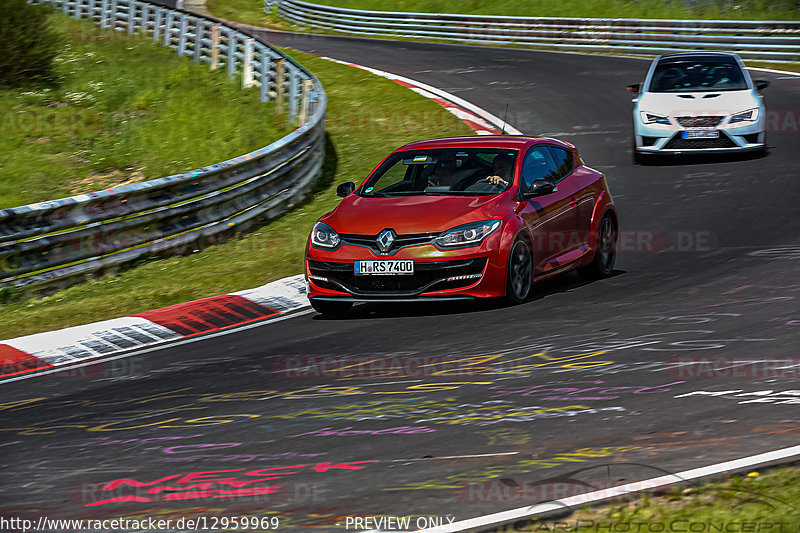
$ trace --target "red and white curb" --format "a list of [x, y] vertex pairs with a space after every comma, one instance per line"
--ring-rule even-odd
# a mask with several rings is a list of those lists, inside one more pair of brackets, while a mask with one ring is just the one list
[[100, 322], [0, 341], [0, 380], [72, 366], [76, 363], [103, 359], [120, 353], [255, 322], [285, 314], [309, 306], [303, 275], [297, 275], [273, 282], [258, 288], [212, 297]]
[[504, 132], [511, 135], [521, 135], [523, 133], [494, 115], [479, 107], [450, 93], [424, 83], [402, 76], [361, 65], [323, 56], [322, 58], [341, 64], [364, 70], [393, 81], [437, 103], [463, 121], [479, 135], [499, 135]]

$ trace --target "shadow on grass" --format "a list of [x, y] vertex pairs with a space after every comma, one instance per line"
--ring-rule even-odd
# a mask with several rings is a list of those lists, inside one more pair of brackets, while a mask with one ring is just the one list
[[325, 155], [322, 170], [322, 174], [313, 188], [309, 199], [315, 194], [324, 190], [332, 185], [338, 168], [338, 154], [329, 133], [325, 132]]

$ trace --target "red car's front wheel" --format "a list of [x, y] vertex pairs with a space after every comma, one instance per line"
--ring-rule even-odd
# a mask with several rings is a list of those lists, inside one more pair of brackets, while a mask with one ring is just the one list
[[518, 304], [524, 302], [529, 297], [531, 289], [532, 283], [533, 264], [531, 250], [527, 242], [521, 238], [517, 238], [513, 245], [509, 255], [507, 281], [506, 298], [511, 304]]

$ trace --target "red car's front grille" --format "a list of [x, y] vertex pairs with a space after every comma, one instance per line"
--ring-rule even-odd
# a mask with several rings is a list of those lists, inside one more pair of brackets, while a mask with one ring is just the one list
[[[486, 257], [468, 260], [425, 262], [415, 262], [413, 275], [392, 275], [388, 276], [374, 275], [355, 275], [353, 262], [346, 263], [309, 261], [309, 268], [312, 275], [316, 277], [314, 283], [325, 288], [346, 292], [354, 296], [384, 297], [415, 296], [425, 292], [463, 287], [474, 284], [482, 273], [486, 264]], [[319, 279], [319, 277], [327, 278], [327, 282]]]
[[[417, 234], [397, 235], [390, 249], [389, 254], [401, 248], [417, 245], [430, 243], [438, 234], [436, 233], [428, 234]], [[342, 240], [342, 244], [367, 247], [377, 253], [381, 253], [378, 247], [377, 242], [378, 235], [340, 234]]]

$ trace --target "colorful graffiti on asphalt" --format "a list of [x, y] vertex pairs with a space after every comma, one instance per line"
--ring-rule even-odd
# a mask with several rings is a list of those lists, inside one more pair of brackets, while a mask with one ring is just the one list
[[518, 461], [514, 464], [491, 466], [451, 475], [440, 478], [418, 482], [409, 482], [402, 486], [383, 489], [387, 491], [410, 490], [427, 490], [462, 489], [465, 483], [482, 482], [491, 479], [532, 472], [542, 469], [554, 468], [560, 465], [585, 462], [598, 458], [608, 457], [642, 448], [638, 446], [613, 446], [598, 448], [583, 448], [570, 452], [557, 454], [545, 459], [526, 459]]
[[406, 401], [369, 401], [307, 410], [276, 415], [272, 417], [287, 420], [319, 419], [326, 420], [352, 420], [356, 421], [371, 420], [403, 419], [419, 423], [429, 422], [437, 424], [462, 425], [489, 425], [501, 422], [521, 422], [539, 419], [605, 412], [612, 413], [625, 412], [623, 407], [610, 407], [594, 408], [584, 405], [571, 405], [555, 407], [529, 406], [519, 405], [507, 400], [491, 400], [475, 403], [462, 403], [455, 399], [450, 398], [440, 401], [417, 398]]
[[519, 388], [502, 385], [490, 386], [489, 390], [495, 391], [491, 397], [500, 397], [512, 395], [518, 395], [524, 397], [532, 397], [540, 401], [572, 401], [613, 400], [618, 399], [623, 395], [633, 394], [631, 395], [655, 394], [669, 392], [671, 387], [685, 382], [678, 381], [656, 386], [604, 386], [604, 381], [598, 380], [596, 381], [585, 381], [567, 382], [556, 385], [538, 385]]
[[[215, 499], [268, 495], [279, 491], [283, 485], [272, 484], [277, 480], [303, 472], [323, 473], [333, 470], [360, 470], [366, 468], [366, 464], [378, 462], [373, 460], [342, 463], [323, 462], [311, 465], [307, 464], [263, 468], [248, 471], [244, 468], [219, 470], [200, 471], [167, 475], [151, 481], [140, 481], [130, 478], [115, 479], [107, 483], [102, 489], [114, 495], [108, 498], [85, 504], [87, 506], [97, 506], [115, 503], [132, 502], [179, 501], [210, 498]], [[112, 493], [123, 487], [130, 487], [134, 489], [146, 489], [135, 494], [117, 495]]]

